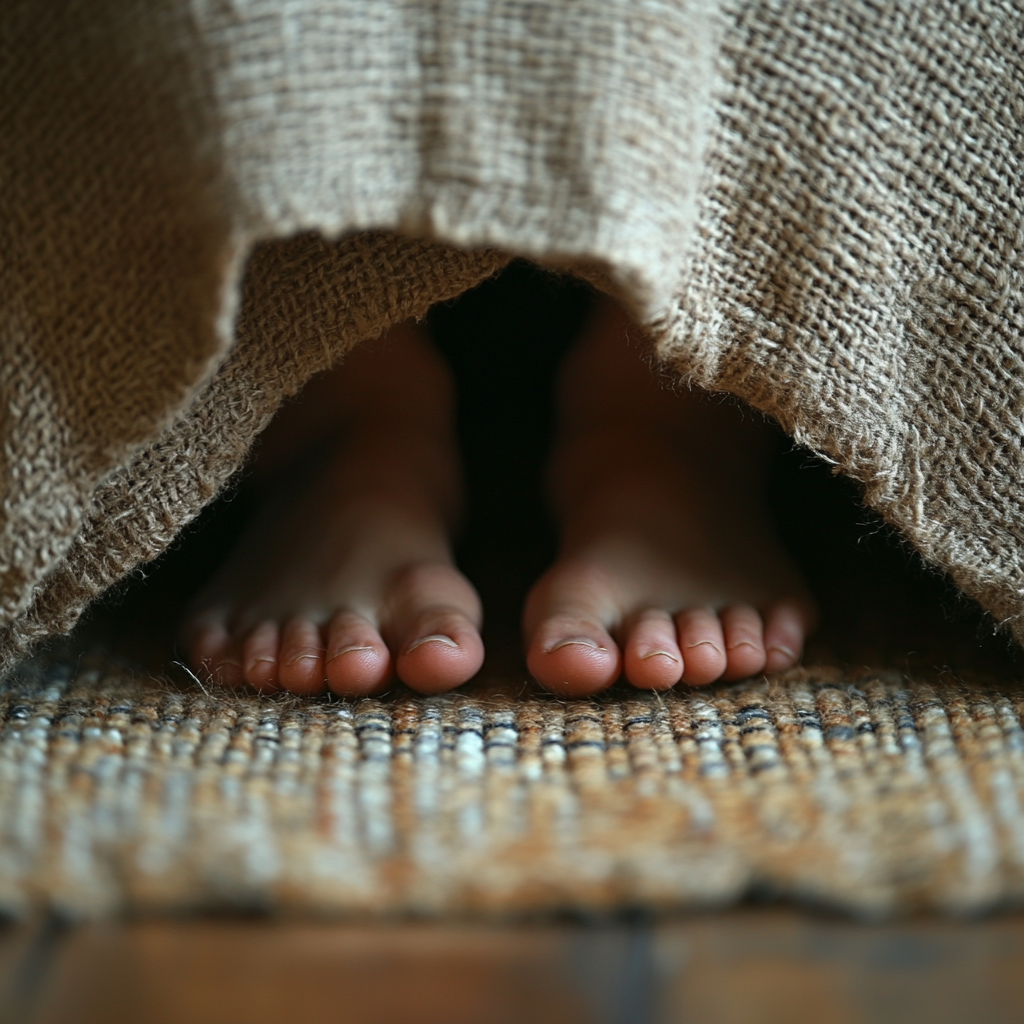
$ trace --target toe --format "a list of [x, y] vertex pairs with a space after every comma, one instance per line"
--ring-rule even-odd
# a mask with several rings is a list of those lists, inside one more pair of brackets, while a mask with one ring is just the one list
[[683, 658], [682, 680], [689, 685], [705, 685], [719, 679], [726, 670], [728, 662], [722, 622], [717, 613], [710, 609], [700, 608], [691, 608], [677, 614], [676, 623], [679, 647]]
[[587, 696], [605, 689], [617, 680], [622, 670], [622, 657], [619, 648], [608, 631], [608, 626], [617, 619], [618, 607], [611, 581], [604, 572], [577, 560], [559, 563], [535, 584], [528, 597], [523, 615], [524, 631], [527, 643], [527, 665], [534, 678], [548, 690], [569, 697]]
[[239, 649], [225, 626], [219, 622], [202, 625], [196, 628], [190, 641], [190, 661], [194, 670], [199, 673], [206, 673], [218, 684], [233, 687], [243, 686], [245, 682], [243, 674]]
[[671, 617], [662, 610], [646, 610], [634, 618], [629, 625], [623, 649], [624, 672], [628, 681], [637, 688], [652, 689], [669, 689], [682, 678], [683, 662], [676, 640], [676, 629]]
[[262, 691], [278, 689], [278, 661], [280, 634], [278, 624], [273, 621], [265, 621], [254, 628], [245, 638], [241, 646], [243, 675], [246, 683]]
[[387, 685], [390, 672], [390, 655], [378, 631], [363, 617], [350, 612], [339, 612], [329, 625], [325, 667], [327, 682], [331, 691], [341, 696], [365, 696], [378, 692]]
[[780, 671], [790, 668], [797, 663], [802, 653], [804, 640], [808, 630], [808, 613], [796, 603], [778, 603], [766, 609], [764, 617], [764, 642], [766, 653], [765, 671]]
[[280, 686], [296, 694], [311, 695], [322, 692], [326, 687], [324, 664], [325, 650], [319, 627], [310, 619], [303, 617], [295, 617], [287, 621], [282, 631], [278, 672]]
[[214, 666], [219, 663], [226, 652], [230, 641], [230, 636], [226, 628], [219, 623], [192, 624], [183, 635], [188, 653], [188, 661], [193, 672], [214, 675]]
[[483, 643], [472, 621], [458, 609], [436, 607], [426, 609], [410, 624], [396, 660], [397, 674], [404, 683], [421, 693], [435, 693], [444, 692], [465, 683], [479, 671], [484, 659]]
[[604, 690], [615, 682], [621, 671], [621, 661], [619, 649], [609, 633], [594, 619], [579, 617], [569, 612], [555, 614], [541, 622], [530, 639], [527, 655], [527, 664], [531, 673], [542, 686], [554, 692], [568, 696], [584, 696]]
[[720, 613], [725, 643], [727, 666], [721, 678], [730, 681], [744, 678], [764, 670], [766, 661], [763, 632], [763, 623], [760, 613], [753, 607], [746, 605], [737, 605], [722, 609]]
[[389, 610], [384, 636], [392, 653], [396, 673], [402, 682], [421, 693], [440, 693], [461, 685], [473, 677], [483, 665], [484, 650], [479, 631], [481, 612], [479, 598], [468, 580], [450, 565], [433, 563], [413, 566], [401, 573], [393, 582], [386, 602]]

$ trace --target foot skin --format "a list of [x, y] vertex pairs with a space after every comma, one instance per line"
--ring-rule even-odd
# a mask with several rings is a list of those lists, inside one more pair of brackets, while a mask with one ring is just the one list
[[[298, 404], [284, 411], [268, 432], [254, 477], [276, 461], [278, 472], [271, 482], [263, 480], [266, 505], [211, 584], [196, 600], [183, 633], [193, 669], [226, 685], [310, 695], [329, 689], [338, 695], [361, 696], [382, 692], [396, 677], [420, 693], [440, 693], [468, 681], [483, 664], [480, 601], [472, 586], [454, 567], [448, 538], [460, 504], [460, 483], [452, 420], [452, 385], [441, 359], [413, 325], [401, 325], [374, 344], [360, 347], [347, 358], [343, 369], [315, 380]], [[293, 455], [326, 431], [332, 452], [310, 468], [295, 468]]]
[[640, 334], [619, 306], [603, 299], [576, 349], [568, 357], [560, 383], [561, 433], [551, 462], [550, 487], [564, 533], [559, 560], [534, 586], [523, 613], [529, 670], [545, 688], [567, 696], [585, 696], [607, 688], [622, 675], [637, 688], [663, 690], [682, 682], [695, 686], [789, 668], [797, 662], [816, 617], [812, 598], [773, 533], [762, 498], [769, 443], [763, 427], [731, 406], [708, 396], [669, 390], [648, 366], [638, 346]]

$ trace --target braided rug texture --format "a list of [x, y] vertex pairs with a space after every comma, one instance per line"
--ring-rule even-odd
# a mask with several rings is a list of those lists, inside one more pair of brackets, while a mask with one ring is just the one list
[[831, 669], [803, 668], [775, 678], [664, 695], [616, 690], [597, 699], [576, 702], [499, 690], [424, 698], [406, 692], [348, 703], [211, 693], [137, 678], [115, 667], [24, 668], [0, 695], [0, 909], [18, 915], [45, 907], [76, 917], [120, 911], [253, 908], [320, 913], [538, 912], [562, 909], [673, 908], [729, 904], [754, 891], [824, 903], [868, 916], [930, 908], [961, 914], [1019, 901], [1024, 893], [1024, 731], [1024, 691], [872, 674], [852, 681]]

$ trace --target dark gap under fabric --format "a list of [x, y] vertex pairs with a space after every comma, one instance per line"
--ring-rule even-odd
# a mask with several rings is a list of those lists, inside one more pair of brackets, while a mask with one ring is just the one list
[[[486, 674], [521, 678], [525, 671], [520, 652], [519, 615], [527, 589], [556, 555], [557, 535], [544, 501], [543, 472], [554, 423], [554, 384], [560, 363], [586, 318], [593, 292], [586, 284], [517, 259], [502, 273], [430, 312], [427, 326], [457, 379], [459, 436], [466, 479], [466, 514], [455, 548], [459, 564], [480, 591], [485, 609]], [[779, 432], [770, 481], [770, 504], [780, 532], [816, 594], [822, 610], [822, 626], [809, 645], [808, 658], [848, 664], [1011, 673], [1022, 662], [1007, 640], [995, 633], [990, 619], [937, 572], [926, 567], [893, 530], [861, 504], [858, 485], [833, 474], [830, 467]], [[101, 640], [119, 650], [143, 653], [159, 665], [172, 656], [174, 628], [188, 598], [214, 571], [253, 508], [244, 470], [236, 482], [165, 555], [101, 602], [77, 631], [84, 644]]]
[[485, 641], [494, 651], [493, 657], [506, 661], [519, 651], [518, 617], [528, 589], [555, 557], [558, 539], [544, 496], [544, 469], [554, 427], [554, 387], [561, 361], [588, 314], [593, 292], [574, 278], [554, 274], [522, 260], [452, 303], [435, 306], [428, 321], [433, 338], [455, 374], [458, 396], [458, 429], [467, 487], [466, 522], [455, 551], [461, 567], [479, 589], [485, 610]]

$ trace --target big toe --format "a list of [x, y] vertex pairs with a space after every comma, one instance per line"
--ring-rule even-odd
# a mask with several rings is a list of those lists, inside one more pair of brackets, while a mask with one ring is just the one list
[[570, 611], [557, 611], [542, 619], [530, 637], [527, 652], [527, 667], [536, 680], [547, 689], [568, 696], [584, 696], [601, 691], [614, 683], [621, 671], [621, 659], [619, 649], [606, 629], [592, 617]]
[[435, 693], [444, 692], [465, 683], [479, 671], [484, 661], [484, 648], [479, 633], [470, 619], [458, 610], [444, 607], [435, 607], [424, 610], [411, 626], [396, 660], [397, 675], [405, 684], [422, 693]]
[[479, 599], [471, 584], [455, 569], [446, 565], [415, 566], [402, 573], [392, 586], [388, 603], [393, 610], [386, 635], [393, 654], [396, 673], [402, 682], [421, 693], [441, 693], [461, 685], [479, 672], [484, 660], [484, 648], [479, 629], [482, 615]]
[[622, 656], [605, 623], [615, 617], [617, 607], [612, 588], [604, 573], [580, 562], [566, 562], [555, 567], [539, 580], [528, 597], [524, 611], [524, 631], [527, 642], [527, 665], [534, 678], [548, 690], [571, 697], [587, 696], [605, 689], [614, 683], [622, 671]]

